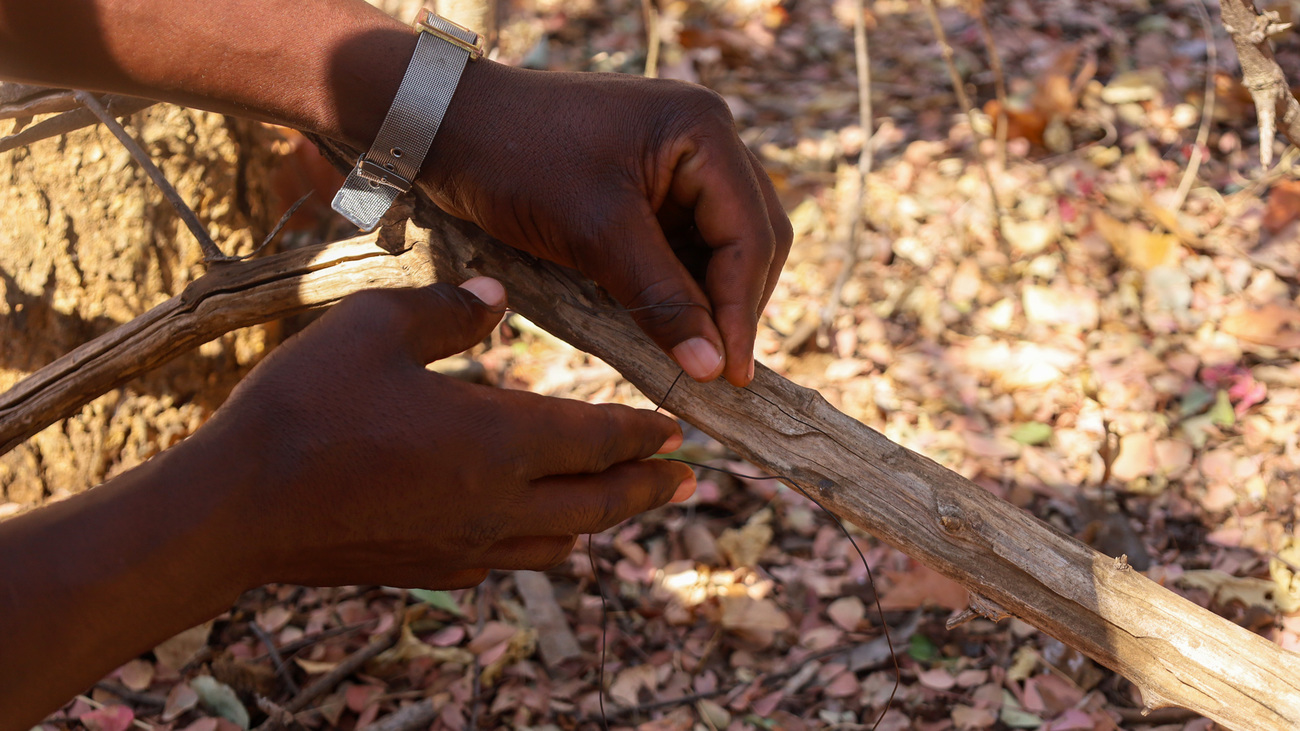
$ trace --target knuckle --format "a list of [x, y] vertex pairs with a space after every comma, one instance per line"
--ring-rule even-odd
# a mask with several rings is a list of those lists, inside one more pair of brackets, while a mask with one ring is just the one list
[[491, 547], [499, 541], [505, 533], [505, 522], [503, 518], [495, 515], [490, 515], [464, 521], [461, 525], [460, 534], [460, 543], [471, 551], [481, 551]]
[[628, 300], [627, 306], [634, 318], [640, 326], [648, 330], [668, 330], [689, 325], [691, 320], [698, 315], [699, 308], [689, 304], [692, 300], [676, 280], [669, 278], [661, 278], [641, 285], [636, 294]]

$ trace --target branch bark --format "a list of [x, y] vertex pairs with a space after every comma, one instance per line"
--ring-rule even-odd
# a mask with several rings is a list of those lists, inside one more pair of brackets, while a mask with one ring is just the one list
[[54, 422], [71, 415], [92, 399], [195, 347], [235, 329], [261, 323], [333, 303], [352, 292], [369, 288], [415, 286], [432, 281], [427, 254], [389, 245], [387, 252], [380, 244], [384, 231], [324, 246], [294, 251], [264, 259], [216, 265], [179, 294], [135, 319], [83, 345], [24, 379], [0, 396], [0, 455]]
[[[1300, 728], [1300, 657], [1166, 590], [1128, 567], [1051, 528], [934, 462], [901, 447], [833, 408], [817, 394], [760, 367], [750, 388], [681, 379], [664, 406], [771, 473], [782, 475], [836, 513], [968, 587], [974, 608], [987, 615], [1014, 614], [1137, 683], [1149, 708], [1180, 705], [1240, 731], [1280, 731]], [[231, 329], [334, 301], [357, 288], [419, 285], [431, 277], [455, 283], [479, 274], [499, 278], [510, 293], [511, 306], [550, 332], [607, 361], [654, 400], [661, 399], [680, 371], [595, 285], [573, 273], [500, 244], [467, 223], [447, 218], [427, 204], [418, 208], [400, 246], [396, 226], [380, 230], [382, 234], [264, 260], [216, 267], [176, 298], [39, 371], [0, 398], [0, 452], [103, 392], [184, 350]], [[350, 159], [346, 151], [333, 148], [335, 159]]]
[[1277, 12], [1271, 10], [1259, 15], [1252, 0], [1221, 0], [1220, 6], [1223, 25], [1232, 39], [1237, 51], [1245, 85], [1250, 92], [1256, 108], [1260, 133], [1260, 152], [1262, 165], [1267, 168], [1272, 162], [1275, 134], [1279, 129], [1293, 145], [1300, 146], [1300, 103], [1290, 91], [1286, 78], [1271, 49], [1269, 35], [1289, 29], [1290, 23], [1281, 23]]
[[[1149, 709], [1180, 705], [1240, 731], [1291, 731], [1300, 727], [1300, 658], [1158, 585], [1117, 559], [1107, 557], [1001, 500], [957, 474], [898, 445], [833, 408], [819, 395], [759, 366], [754, 382], [746, 389], [681, 379], [664, 406], [770, 473], [783, 475], [835, 513], [969, 588], [974, 606], [993, 616], [1008, 611], [1134, 681]], [[568, 270], [541, 261], [491, 240], [472, 226], [421, 208], [409, 233], [422, 242], [427, 235], [439, 280], [457, 282], [480, 274], [501, 279], [510, 294], [511, 307], [560, 338], [605, 360], [657, 403], [680, 371], [598, 288]]]

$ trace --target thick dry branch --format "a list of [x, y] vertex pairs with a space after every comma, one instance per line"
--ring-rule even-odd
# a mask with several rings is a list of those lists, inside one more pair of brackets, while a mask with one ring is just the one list
[[[704, 385], [682, 378], [664, 406], [771, 473], [783, 475], [834, 512], [966, 586], [984, 612], [1009, 611], [1136, 682], [1149, 708], [1180, 705], [1240, 731], [1280, 731], [1300, 728], [1300, 657], [1166, 590], [1120, 561], [1103, 555], [1001, 500], [959, 475], [896, 444], [830, 406], [821, 396], [760, 367], [754, 383], [741, 390], [720, 381]], [[661, 400], [680, 370], [594, 286], [567, 271], [498, 244], [468, 225], [421, 210], [417, 219], [430, 229], [438, 279], [452, 282], [484, 274], [504, 281], [512, 307], [547, 330], [611, 364], [653, 400]]]
[[1274, 136], [1279, 129], [1293, 145], [1300, 146], [1300, 103], [1290, 91], [1286, 77], [1273, 54], [1269, 40], [1271, 34], [1288, 29], [1290, 24], [1281, 23], [1278, 15], [1274, 10], [1259, 15], [1252, 0], [1221, 0], [1220, 5], [1223, 25], [1230, 35], [1237, 51], [1245, 85], [1250, 92], [1256, 108], [1260, 133], [1260, 152], [1262, 164], [1267, 168], [1272, 162]]
[[[830, 510], [968, 587], [975, 610], [987, 615], [1014, 614], [1136, 682], [1149, 708], [1180, 705], [1239, 731], [1282, 731], [1300, 728], [1300, 657], [1166, 590], [1118, 560], [1100, 554], [926, 458], [901, 447], [833, 408], [817, 394], [760, 367], [754, 382], [746, 389], [681, 380], [664, 406], [771, 473], [783, 475]], [[270, 259], [215, 268], [175, 299], [52, 364], [0, 397], [0, 452], [107, 390], [175, 354], [229, 330], [335, 300], [356, 288], [415, 285], [430, 280], [430, 260], [439, 280], [457, 282], [476, 275], [494, 276], [506, 285], [512, 307], [556, 335], [610, 363], [654, 400], [662, 399], [680, 371], [597, 287], [566, 269], [536, 260], [426, 206], [420, 209], [403, 245], [384, 247], [402, 254], [386, 255], [370, 237]]]
[[[81, 109], [82, 105], [75, 97], [75, 92], [71, 90], [50, 88], [7, 82], [0, 82], [0, 120], [30, 117], [43, 114], [49, 114]], [[152, 104], [156, 102], [120, 95], [106, 95], [103, 99], [105, 105], [110, 107], [126, 103], [139, 103]]]
[[[5, 152], [43, 140], [72, 132], [99, 123], [99, 119], [91, 110], [81, 107], [31, 125], [11, 135], [0, 137], [0, 152]], [[114, 117], [126, 117], [154, 105], [155, 101], [130, 97], [106, 97], [103, 102], [105, 110]]]
[[54, 422], [76, 413], [85, 403], [178, 355], [237, 328], [261, 323], [336, 302], [349, 293], [368, 288], [414, 286], [431, 281], [426, 254], [407, 251], [394, 255], [377, 245], [380, 234], [372, 234], [337, 243], [289, 252], [265, 259], [218, 265], [187, 287], [184, 291], [137, 318], [85, 344], [43, 368], [0, 395], [0, 455]]

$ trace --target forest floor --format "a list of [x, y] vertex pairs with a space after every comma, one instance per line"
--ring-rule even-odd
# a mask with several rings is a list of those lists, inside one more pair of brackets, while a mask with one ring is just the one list
[[[920, 1], [880, 0], [870, 5], [874, 166], [867, 189], [866, 231], [837, 303], [830, 301], [857, 217], [857, 164], [866, 138], [858, 118], [852, 23], [854, 2], [661, 2], [659, 74], [706, 84], [727, 98], [744, 137], [768, 168], [795, 227], [795, 248], [760, 328], [759, 359], [778, 372], [821, 393], [837, 408], [1111, 556], [1119, 556], [1163, 585], [1293, 651], [1300, 651], [1300, 363], [1300, 184], [1292, 148], [1261, 169], [1255, 118], [1215, 7], [1210, 45], [1195, 2], [991, 0], [982, 4], [1006, 72], [1010, 128], [1005, 150], [991, 139], [996, 117], [963, 115]], [[905, 729], [1206, 730], [1211, 722], [1174, 708], [1143, 716], [1135, 686], [1024, 623], [975, 620], [949, 631], [944, 622], [967, 605], [966, 590], [864, 534], [847, 535], [803, 497], [777, 483], [703, 471], [693, 500], [650, 512], [578, 546], [568, 563], [544, 575], [497, 574], [474, 591], [410, 592], [380, 587], [268, 587], [246, 594], [229, 613], [127, 664], [47, 723], [117, 731], [130, 725], [210, 731], [265, 717], [373, 640], [394, 644], [359, 670], [336, 680], [295, 716], [305, 728], [401, 728], [390, 714], [432, 698], [423, 728], [599, 729], [603, 711], [611, 728], [701, 729]], [[647, 38], [639, 2], [523, 0], [501, 22], [500, 60], [541, 68], [641, 73]], [[513, 315], [490, 342], [470, 354], [477, 375], [492, 384], [593, 401], [650, 404], [613, 370]], [[975, 1], [938, 10], [960, 70], [981, 110], [996, 94]], [[703, 434], [688, 431], [687, 457], [747, 474], [759, 474]], [[1293, 36], [1278, 45], [1283, 68], [1300, 69], [1300, 47]], [[1208, 74], [1214, 90], [1212, 112], [1198, 147]]]

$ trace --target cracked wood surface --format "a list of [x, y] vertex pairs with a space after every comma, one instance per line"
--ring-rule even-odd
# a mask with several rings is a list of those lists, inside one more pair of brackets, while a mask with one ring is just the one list
[[[764, 469], [779, 475], [834, 512], [970, 589], [974, 607], [987, 614], [1010, 612], [1137, 683], [1149, 707], [1183, 706], [1239, 731], [1279, 731], [1300, 728], [1300, 658], [1157, 585], [1119, 560], [1102, 555], [928, 459], [899, 446], [830, 406], [821, 396], [759, 366], [752, 386], [740, 390], [720, 381], [704, 385], [682, 378], [664, 406]], [[424, 208], [416, 216], [428, 229], [409, 226], [406, 241], [394, 246], [398, 227], [336, 244], [216, 268], [163, 305], [52, 363], [0, 396], [0, 453], [114, 386], [228, 330], [330, 303], [359, 289], [418, 285], [436, 278], [454, 283], [479, 274], [496, 277], [506, 285], [512, 308], [568, 342], [607, 361], [652, 399], [660, 400], [680, 371], [597, 287], [573, 273], [504, 246], [473, 227]]]
[[[1240, 731], [1280, 731], [1300, 728], [1300, 657], [1167, 590], [1118, 560], [1101, 554], [936, 463], [902, 447], [830, 406], [817, 392], [799, 386], [760, 366], [750, 387], [740, 390], [720, 381], [702, 385], [683, 377], [663, 406], [770, 473], [780, 475], [835, 513], [967, 587], [979, 608], [995, 615], [1005, 610], [1096, 659], [1138, 685], [1149, 708], [1179, 705]], [[410, 236], [429, 237], [439, 280], [456, 281], [481, 274], [501, 279], [509, 292], [510, 306], [546, 330], [607, 362], [657, 403], [680, 371], [600, 290], [574, 273], [501, 245], [469, 225], [422, 209], [416, 219], [432, 232], [412, 227]]]
[[377, 245], [377, 233], [332, 244], [304, 249], [256, 260], [216, 265], [175, 297], [52, 362], [0, 395], [0, 455], [56, 421], [74, 414], [83, 404], [180, 354], [235, 329], [278, 319], [312, 308], [332, 304], [348, 294], [366, 288], [410, 286], [430, 281], [426, 254], [407, 251], [394, 255]]

